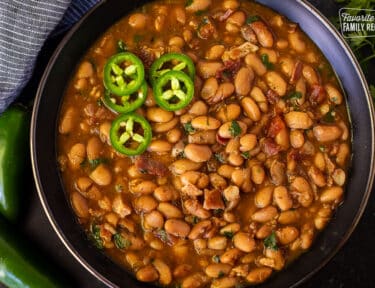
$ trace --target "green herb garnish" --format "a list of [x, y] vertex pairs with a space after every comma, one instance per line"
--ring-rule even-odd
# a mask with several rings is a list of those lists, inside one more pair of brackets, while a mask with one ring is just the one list
[[119, 193], [123, 192], [123, 185], [119, 184], [116, 184], [115, 187], [115, 191]]
[[143, 38], [143, 36], [138, 34], [134, 35], [133, 39], [136, 44], [138, 44]]
[[199, 10], [195, 12], [196, 17], [197, 16], [201, 16], [206, 13], [207, 13], [207, 10]]
[[262, 62], [265, 66], [267, 69], [268, 70], [273, 70], [274, 68], [274, 64], [269, 61], [269, 57], [268, 54], [262, 54], [261, 57]]
[[164, 242], [167, 242], [169, 238], [168, 235], [168, 234], [165, 230], [161, 229], [156, 232], [156, 233], [159, 238]]
[[322, 121], [329, 123], [333, 123], [335, 120], [335, 111], [333, 107], [331, 107], [329, 111], [324, 115], [322, 119], [324, 120]]
[[215, 209], [213, 212], [214, 216], [221, 216], [223, 214], [224, 210], [222, 209]]
[[193, 5], [191, 4], [195, 1], [193, 0], [186, 0], [185, 5], [185, 7], [189, 7], [191, 5]]
[[108, 163], [108, 159], [104, 158], [96, 158], [98, 159], [94, 159], [88, 160], [89, 164], [91, 169], [94, 169], [101, 164], [103, 164]]
[[279, 249], [277, 245], [276, 233], [273, 231], [269, 236], [264, 239], [264, 246], [268, 249], [277, 250]]
[[231, 125], [229, 129], [230, 133], [233, 137], [235, 137], [239, 135], [242, 133], [242, 130], [237, 121], [233, 121], [232, 120]]
[[293, 91], [295, 92], [292, 92], [288, 94], [285, 97], [284, 95], [285, 99], [291, 100], [294, 99], [301, 99], [302, 97], [302, 93], [297, 91]]
[[191, 122], [187, 122], [189, 123], [184, 124], [184, 130], [189, 134], [194, 133], [195, 131], [195, 130], [192, 125]]
[[95, 224], [91, 224], [90, 231], [90, 237], [94, 243], [95, 246], [99, 249], [103, 249], [103, 240], [101, 239], [100, 232], [100, 226]]
[[220, 256], [219, 255], [215, 255], [212, 257], [212, 261], [215, 263], [220, 263]]
[[223, 271], [219, 271], [218, 276], [218, 278], [221, 278], [226, 275], [225, 274]]
[[226, 163], [226, 162], [222, 153], [215, 153], [214, 155], [215, 159], [221, 163]]
[[323, 145], [319, 145], [319, 149], [321, 152], [325, 152], [326, 147]]
[[124, 52], [128, 50], [128, 48], [124, 41], [123, 40], [119, 40], [117, 43], [118, 52], [120, 52], [118, 53]]
[[226, 238], [231, 239], [233, 238], [234, 234], [234, 232], [232, 231], [224, 231], [223, 234]]
[[242, 152], [241, 155], [244, 159], [249, 159], [250, 158], [250, 154], [249, 151], [245, 151], [247, 152]]
[[124, 238], [120, 233], [117, 233], [113, 235], [113, 240], [116, 247], [120, 249], [128, 249], [131, 245], [132, 244], [130, 240]]
[[250, 24], [252, 23], [260, 20], [259, 16], [254, 15], [252, 16], [247, 17], [246, 22], [246, 24]]

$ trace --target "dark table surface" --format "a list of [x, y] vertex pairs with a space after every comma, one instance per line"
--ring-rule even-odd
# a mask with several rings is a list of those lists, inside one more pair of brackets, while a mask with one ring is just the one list
[[[375, 274], [373, 271], [375, 256], [375, 195], [373, 192], [363, 216], [363, 217], [347, 243], [329, 263], [321, 270], [300, 287], [311, 288], [316, 287], [329, 288], [356, 287], [365, 288], [375, 287]], [[29, 204], [19, 226], [20, 230], [30, 239], [32, 239], [35, 250], [40, 250], [41, 255], [47, 255], [50, 260], [62, 271], [73, 278], [76, 284], [75, 287], [86, 288], [98, 288], [104, 286], [82, 267], [65, 248], [58, 238], [51, 226], [43, 210], [34, 186], [30, 170], [30, 184], [26, 192], [30, 193], [27, 200]], [[42, 51], [32, 78], [30, 82], [24, 90], [23, 97], [32, 97], [29, 95], [34, 95], [42, 73], [50, 55], [62, 37], [58, 36], [48, 41]], [[333, 0], [311, 0], [309, 1], [328, 17], [337, 16], [338, 7], [335, 5]], [[372, 82], [375, 83], [375, 74], [365, 76]], [[372, 68], [367, 71], [374, 71]]]

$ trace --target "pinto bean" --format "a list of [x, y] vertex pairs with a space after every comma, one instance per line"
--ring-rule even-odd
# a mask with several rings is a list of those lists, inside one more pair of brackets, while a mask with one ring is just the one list
[[218, 174], [216, 173], [210, 173], [209, 176], [210, 182], [213, 187], [221, 190], [226, 188], [227, 186], [227, 184], [224, 178]]
[[307, 207], [310, 206], [313, 200], [313, 193], [310, 185], [306, 179], [302, 177], [296, 177], [291, 184], [291, 190], [294, 190], [298, 197], [298, 201], [303, 207]]
[[212, 145], [216, 143], [216, 131], [214, 130], [208, 130], [204, 131], [199, 131], [195, 133], [191, 134], [188, 135], [188, 143], [193, 144], [210, 144]]
[[226, 248], [227, 244], [227, 238], [224, 236], [214, 236], [216, 237], [209, 238], [208, 241], [208, 247], [209, 249], [218, 250], [223, 250]]
[[211, 77], [215, 77], [217, 73], [221, 68], [222, 70], [223, 64], [220, 62], [214, 62], [202, 61], [202, 60], [197, 63], [197, 69], [198, 73], [202, 78], [207, 79]]
[[343, 96], [339, 90], [333, 85], [329, 83], [324, 86], [324, 87], [328, 95], [329, 100], [336, 105], [338, 105], [342, 104], [343, 100]]
[[90, 160], [92, 160], [100, 158], [100, 155], [102, 151], [103, 146], [101, 141], [95, 136], [94, 136], [89, 139], [86, 147], [87, 157]]
[[110, 136], [111, 123], [108, 121], [106, 121], [101, 124], [100, 123], [99, 130], [99, 136], [102, 142], [110, 144], [110, 139], [109, 134]]
[[320, 83], [319, 82], [318, 76], [315, 70], [309, 65], [304, 65], [303, 68], [302, 73], [304, 77], [310, 86], [316, 85]]
[[78, 143], [74, 145], [73, 145], [70, 150], [68, 154], [68, 160], [69, 158], [70, 165], [73, 169], [77, 169], [79, 168], [81, 163], [85, 160], [86, 152], [86, 147], [82, 143]]
[[266, 207], [256, 211], [251, 217], [252, 220], [257, 222], [264, 223], [270, 221], [275, 218], [278, 214], [278, 212], [276, 208], [272, 206], [267, 206], [269, 207]]
[[235, 287], [239, 282], [239, 280], [235, 277], [221, 277], [223, 278], [215, 279], [214, 279], [211, 285], [212, 288], [228, 288]]
[[112, 181], [112, 175], [110, 171], [104, 164], [99, 164], [101, 165], [97, 166], [95, 170], [93, 170], [89, 176], [94, 182], [100, 186], [105, 186], [109, 185]]
[[275, 232], [279, 241], [282, 245], [287, 245], [291, 243], [296, 240], [299, 236], [299, 230], [296, 228], [292, 226], [288, 226], [281, 228]]
[[73, 192], [71, 195], [71, 200], [72, 206], [75, 212], [78, 217], [85, 218], [89, 217], [89, 208], [87, 200], [80, 194], [76, 192]]
[[301, 105], [305, 102], [306, 96], [306, 83], [304, 79], [302, 78], [301, 78], [297, 80], [296, 84], [295, 91], [300, 93], [301, 95], [302, 96], [298, 99], [296, 99], [296, 103], [300, 105]]
[[252, 69], [247, 67], [242, 67], [237, 73], [234, 80], [235, 90], [238, 95], [246, 95], [250, 93], [252, 83], [254, 79], [254, 73]]
[[203, 235], [207, 232], [212, 228], [212, 224], [210, 220], [203, 220], [194, 225], [190, 232], [188, 236], [189, 239], [193, 240], [197, 239]]
[[183, 218], [183, 215], [179, 208], [178, 208], [172, 204], [167, 202], [163, 202], [158, 204], [157, 209], [159, 211], [163, 214], [165, 218], [169, 219], [174, 218]]
[[193, 184], [194, 185], [198, 187], [196, 188], [202, 189], [207, 187], [209, 183], [209, 178], [207, 174], [194, 171], [188, 171], [186, 172], [180, 176], [181, 181], [183, 185]]
[[255, 268], [250, 271], [246, 278], [247, 281], [252, 284], [256, 284], [261, 283], [265, 281], [270, 277], [272, 273], [272, 269], [268, 267], [258, 267], [260, 268]]
[[179, 123], [179, 119], [176, 117], [174, 117], [171, 121], [164, 123], [156, 123], [152, 125], [152, 130], [157, 133], [164, 133], [169, 131], [172, 129]]
[[231, 178], [231, 176], [235, 169], [233, 166], [228, 165], [224, 164], [225, 165], [222, 165], [218, 168], [217, 173], [221, 176], [225, 178]]
[[155, 209], [158, 205], [158, 203], [155, 199], [154, 197], [147, 195], [142, 195], [134, 200], [134, 209], [141, 212], [148, 213]]
[[193, 0], [190, 5], [185, 8], [187, 12], [194, 13], [198, 11], [203, 11], [207, 9], [211, 5], [212, 1], [213, 0]]
[[264, 169], [261, 165], [255, 165], [251, 167], [251, 179], [254, 183], [259, 185], [260, 184], [265, 180], [266, 175]]
[[253, 149], [254, 149], [257, 144], [257, 138], [255, 134], [244, 134], [240, 139], [240, 151], [244, 152], [245, 151], [249, 151]]
[[250, 25], [253, 30], [254, 31], [261, 46], [269, 48], [273, 46], [273, 42], [274, 42], [272, 33], [264, 22], [260, 21], [256, 21], [250, 24]]
[[297, 149], [302, 147], [304, 143], [305, 139], [304, 138], [304, 134], [299, 130], [292, 130], [290, 133], [290, 142], [292, 147]]
[[163, 215], [158, 211], [154, 210], [149, 213], [145, 214], [144, 215], [144, 220], [143, 224], [146, 229], [160, 229], [162, 228], [164, 224], [164, 220]]
[[313, 121], [312, 120], [307, 113], [303, 112], [296, 111], [292, 111], [286, 114], [285, 115], [285, 121], [288, 127], [294, 129], [308, 129], [313, 125]]
[[256, 122], [260, 120], [261, 118], [261, 113], [256, 103], [252, 98], [248, 97], [245, 97], [241, 99], [241, 104], [243, 109], [248, 117], [252, 120]]
[[255, 205], [259, 208], [264, 208], [271, 204], [274, 187], [272, 186], [265, 186], [257, 191], [254, 198]]
[[94, 68], [92, 64], [88, 61], [83, 61], [78, 68], [76, 76], [78, 78], [89, 78], [93, 76], [94, 74]]
[[273, 63], [277, 63], [278, 59], [278, 52], [275, 51], [275, 50], [267, 48], [263, 48], [263, 47], [259, 49], [259, 54], [262, 55], [267, 55], [268, 57], [269, 62]]
[[267, 84], [270, 88], [272, 90], [277, 93], [281, 97], [285, 95], [287, 90], [287, 84], [280, 74], [274, 71], [270, 71], [265, 75], [265, 79]]
[[213, 98], [215, 96], [217, 89], [218, 91], [219, 85], [217, 79], [214, 77], [210, 77], [205, 81], [201, 90], [201, 97], [206, 100]]
[[204, 101], [197, 101], [193, 103], [193, 104], [189, 110], [189, 114], [198, 115], [196, 116], [206, 115], [208, 111], [208, 108]]
[[172, 130], [168, 131], [167, 136], [168, 143], [169, 142], [174, 144], [181, 140], [182, 134], [181, 130], [177, 128], [173, 128]]
[[316, 185], [319, 187], [323, 187], [326, 186], [326, 181], [325, 177], [321, 171], [316, 167], [315, 166], [311, 166], [308, 171], [308, 174], [311, 179], [314, 183]]
[[190, 231], [190, 227], [185, 221], [178, 219], [168, 219], [165, 223], [164, 227], [166, 231], [166, 232], [177, 237], [181, 237], [182, 238], [187, 237]]
[[73, 129], [78, 117], [78, 111], [73, 107], [69, 107], [65, 112], [63, 115], [63, 116], [60, 121], [59, 129], [59, 133], [62, 134], [66, 134], [70, 133]]
[[334, 181], [337, 185], [342, 186], [345, 184], [346, 176], [344, 170], [340, 169], [335, 169], [335, 170], [332, 175], [332, 177]]
[[235, 104], [228, 104], [221, 107], [216, 114], [216, 118], [217, 118], [222, 122], [228, 122], [236, 119], [240, 116], [241, 112], [241, 108], [239, 105]]
[[142, 178], [136, 178], [138, 179], [131, 180], [129, 183], [129, 190], [131, 193], [138, 194], [149, 194], [153, 193], [157, 186], [153, 181], [141, 179]]
[[340, 138], [342, 133], [341, 129], [338, 127], [334, 125], [318, 125], [313, 128], [313, 133], [318, 142], [327, 142], [334, 141]]
[[254, 239], [248, 234], [243, 232], [237, 232], [233, 237], [233, 243], [236, 248], [244, 252], [250, 253], [251, 252], [256, 248], [256, 243]]
[[283, 186], [279, 186], [275, 188], [274, 191], [273, 197], [276, 204], [279, 208], [281, 211], [285, 211], [291, 209], [293, 205], [293, 201], [288, 192], [287, 188]]
[[267, 69], [259, 57], [254, 53], [249, 53], [245, 58], [245, 62], [248, 66], [252, 68], [256, 75], [257, 74], [259, 76], [263, 76], [267, 71]]
[[141, 13], [133, 13], [129, 18], [128, 23], [133, 29], [140, 30], [144, 29], [146, 25], [147, 21], [147, 16]]
[[187, 277], [182, 281], [181, 288], [202, 288], [208, 281], [208, 279], [206, 275], [202, 273], [196, 273]]
[[283, 225], [293, 224], [298, 222], [300, 218], [300, 213], [296, 210], [287, 210], [289, 211], [284, 211], [280, 213], [280, 215], [278, 219], [278, 222]]
[[183, 38], [178, 36], [174, 36], [170, 38], [168, 44], [170, 46], [176, 46], [180, 48], [182, 48], [185, 44], [185, 42]]
[[216, 264], [211, 264], [206, 267], [205, 272], [207, 275], [208, 276], [213, 278], [217, 278], [222, 274], [226, 275], [229, 274], [229, 273], [232, 268], [232, 266], [228, 264], [218, 263]]
[[176, 196], [176, 192], [177, 193], [172, 186], [168, 185], [164, 185], [156, 188], [153, 192], [154, 196], [158, 201], [162, 202], [175, 200]]
[[225, 50], [225, 46], [223, 45], [213, 45], [215, 46], [211, 46], [207, 51], [205, 57], [208, 60], [216, 60], [220, 59], [223, 54]]
[[146, 117], [150, 120], [150, 121], [160, 123], [164, 123], [168, 122], [172, 120], [174, 115], [172, 112], [168, 111], [165, 110], [158, 107], [151, 107], [147, 109]]
[[301, 34], [298, 32], [293, 32], [295, 33], [290, 33], [288, 36], [289, 43], [291, 48], [295, 50], [296, 52], [300, 53], [304, 53], [306, 50], [306, 44], [301, 38]]
[[184, 153], [186, 157], [187, 158], [194, 162], [199, 163], [208, 161], [211, 157], [212, 156], [212, 152], [208, 145], [203, 145], [193, 144], [189, 144], [185, 146]]
[[147, 149], [147, 151], [152, 152], [159, 154], [164, 154], [169, 152], [172, 150], [172, 146], [168, 141], [162, 140], [156, 139], [158, 140], [153, 140], [149, 145]]
[[181, 159], [177, 160], [170, 165], [169, 168], [172, 172], [173, 173], [179, 175], [184, 173], [188, 171], [194, 171], [200, 169], [200, 168], [202, 164], [200, 163], [194, 162], [188, 159]]
[[153, 282], [159, 279], [159, 275], [156, 269], [151, 265], [147, 265], [147, 266], [140, 268], [136, 273], [136, 279], [142, 282]]
[[173, 271], [173, 276], [177, 278], [180, 278], [185, 277], [189, 274], [193, 267], [191, 265], [187, 264], [179, 264]]
[[212, 117], [208, 116], [198, 116], [191, 121], [191, 123], [194, 129], [203, 130], [214, 130], [220, 127], [220, 121]]
[[321, 192], [320, 201], [323, 203], [328, 203], [335, 202], [337, 203], [341, 201], [342, 197], [344, 192], [342, 187], [337, 186], [334, 186], [327, 188]]
[[338, 151], [336, 155], [336, 163], [341, 166], [344, 167], [346, 162], [349, 157], [350, 151], [349, 145], [347, 143], [344, 143], [340, 144]]
[[240, 5], [240, 3], [236, 0], [225, 0], [222, 5], [225, 10], [229, 9], [233, 10], [237, 9]]
[[272, 226], [268, 224], [266, 224], [262, 225], [257, 231], [256, 234], [256, 238], [260, 239], [264, 239], [269, 236], [272, 232]]

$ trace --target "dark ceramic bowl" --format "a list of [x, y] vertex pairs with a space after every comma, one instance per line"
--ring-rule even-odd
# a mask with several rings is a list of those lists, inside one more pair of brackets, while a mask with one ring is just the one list
[[[54, 229], [65, 246], [82, 265], [105, 284], [111, 287], [150, 287], [150, 285], [137, 282], [133, 276], [114, 263], [102, 253], [91, 245], [75, 217], [65, 194], [57, 167], [55, 143], [59, 111], [66, 85], [76, 65], [89, 47], [114, 23], [135, 8], [148, 2], [144, 0], [133, 1], [115, 0], [107, 0], [94, 7], [68, 34], [61, 43], [51, 59], [40, 84], [36, 99], [33, 113], [31, 135], [31, 152], [34, 175], [39, 195], [45, 211]], [[260, 287], [295, 287], [307, 279], [327, 263], [351, 235], [363, 212], [370, 193], [373, 180], [374, 158], [374, 123], [372, 102], [363, 73], [349, 48], [341, 36], [323, 16], [309, 4], [303, 1], [287, 0], [280, 1], [270, 0], [258, 0], [263, 4], [286, 16], [293, 21], [299, 23], [301, 27], [319, 47], [332, 65], [341, 81], [347, 97], [353, 131], [353, 159], [345, 195], [345, 201], [324, 231], [319, 235], [311, 249], [294, 262], [285, 270], [277, 274]]]

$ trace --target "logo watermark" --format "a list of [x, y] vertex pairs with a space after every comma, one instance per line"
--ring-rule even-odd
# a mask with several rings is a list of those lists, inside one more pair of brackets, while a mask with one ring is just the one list
[[348, 8], [340, 8], [339, 13], [340, 24], [342, 35], [346, 38], [373, 37], [375, 37], [375, 10], [366, 9]]

